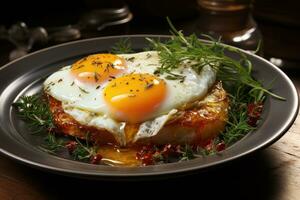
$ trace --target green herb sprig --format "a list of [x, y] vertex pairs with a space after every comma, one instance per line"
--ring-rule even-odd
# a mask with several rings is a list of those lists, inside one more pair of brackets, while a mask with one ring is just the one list
[[63, 139], [61, 138], [56, 137], [55, 133], [53, 133], [49, 132], [45, 138], [44, 140], [44, 144], [42, 145], [41, 146], [42, 150], [43, 150], [52, 154], [56, 154], [56, 152], [64, 148], [65, 148], [64, 142], [65, 143]]
[[52, 120], [52, 116], [49, 107], [48, 103], [40, 96], [42, 95], [34, 94], [36, 95], [27, 96], [23, 96], [19, 98], [17, 102], [13, 103], [13, 106], [17, 109], [17, 113], [19, 117], [23, 119], [28, 125], [32, 133], [37, 133], [45, 131], [50, 131], [55, 127]]
[[85, 162], [89, 161], [91, 157], [96, 155], [97, 153], [97, 147], [95, 146], [91, 146], [89, 143], [89, 134], [86, 134], [85, 143], [82, 143], [76, 136], [75, 139], [77, 143], [76, 147], [72, 153], [71, 151], [71, 154], [74, 160], [85, 161]]
[[118, 54], [131, 53], [135, 52], [132, 49], [130, 40], [128, 39], [130, 38], [123, 38], [125, 39], [121, 39], [117, 42], [116, 42], [112, 48], [111, 53]]
[[183, 145], [185, 146], [181, 147], [181, 152], [180, 161], [189, 160], [190, 160], [196, 157], [197, 156], [192, 149], [193, 148], [189, 145]]
[[[217, 79], [222, 81], [226, 84], [236, 84], [238, 85], [243, 84], [252, 88], [249, 92], [250, 95], [256, 95], [257, 91], [262, 91], [278, 99], [284, 100], [284, 98], [271, 92], [263, 87], [259, 82], [253, 79], [251, 75], [252, 69], [252, 64], [245, 54], [241, 52], [236, 48], [221, 44], [219, 40], [215, 40], [211, 37], [207, 36], [211, 41], [210, 43], [206, 43], [198, 39], [198, 37], [194, 34], [185, 37], [182, 31], [177, 31], [168, 17], [167, 20], [171, 29], [172, 38], [166, 42], [162, 43], [162, 42], [147, 38], [155, 50], [157, 50], [160, 58], [161, 67], [157, 69], [156, 73], [161, 74], [165, 73], [169, 74], [177, 68], [187, 63], [197, 72], [201, 72], [202, 68], [207, 65], [213, 68], [217, 73]], [[242, 57], [239, 61], [225, 55], [224, 50], [226, 50], [237, 53]], [[172, 77], [176, 79], [176, 76]]]

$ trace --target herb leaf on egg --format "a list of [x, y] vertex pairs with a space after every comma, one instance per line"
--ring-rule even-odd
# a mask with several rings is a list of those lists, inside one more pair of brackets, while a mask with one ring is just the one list
[[84, 93], [86, 94], [90, 93], [89, 92], [82, 88], [78, 86], [79, 90]]

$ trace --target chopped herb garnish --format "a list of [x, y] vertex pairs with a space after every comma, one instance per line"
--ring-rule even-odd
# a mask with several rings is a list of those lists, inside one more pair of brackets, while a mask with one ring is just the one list
[[81, 92], [88, 94], [89, 92], [78, 86], [78, 88], [79, 88]]
[[50, 86], [54, 86], [55, 84], [55, 83], [51, 81], [51, 83], [50, 81], [48, 85]]
[[96, 72], [94, 72], [94, 76], [95, 82], [99, 82], [98, 81], [100, 77], [100, 74]]
[[147, 59], [151, 58], [151, 54], [149, 53], [147, 53], [146, 56]]
[[167, 72], [168, 76], [167, 74], [166, 79], [171, 80], [178, 80], [182, 82], [184, 81], [185, 77], [185, 76], [178, 74], [173, 73], [171, 72]]
[[104, 64], [102, 62], [98, 61], [94, 61], [93, 60], [92, 65], [96, 65], [98, 68], [98, 66]]
[[79, 69], [85, 66], [86, 65], [80, 65], [75, 69]]
[[145, 88], [146, 90], [151, 88], [155, 85], [152, 83], [150, 83], [146, 85]]
[[135, 57], [129, 57], [131, 58], [126, 58], [127, 61], [133, 62], [135, 59]]

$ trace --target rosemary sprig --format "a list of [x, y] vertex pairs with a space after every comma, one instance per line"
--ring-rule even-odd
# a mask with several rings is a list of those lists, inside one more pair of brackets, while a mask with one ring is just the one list
[[86, 162], [90, 160], [93, 156], [97, 155], [97, 147], [95, 146], [90, 146], [88, 140], [89, 134], [86, 134], [85, 143], [86, 144], [81, 143], [81, 142], [76, 136], [75, 139], [77, 143], [76, 147], [72, 153], [71, 151], [71, 154], [74, 160], [84, 161]]
[[44, 139], [44, 143], [40, 147], [41, 149], [49, 153], [54, 154], [61, 149], [64, 148], [64, 140], [61, 138], [57, 138], [53, 130], [55, 127], [49, 107], [49, 105], [43, 97], [38, 94], [28, 96], [22, 96], [12, 105], [16, 108], [18, 116], [25, 121], [30, 130], [33, 134], [46, 133], [46, 135]]
[[129, 39], [130, 38], [124, 38], [126, 39], [121, 39], [117, 42], [116, 42], [112, 48], [111, 52], [115, 54], [134, 53], [132, 52], [134, 52], [131, 47], [131, 43]]
[[180, 161], [188, 160], [192, 160], [191, 159], [195, 158], [196, 155], [192, 149], [190, 145], [186, 145], [181, 148], [181, 153], [180, 151], [181, 155]]
[[48, 103], [40, 96], [42, 95], [34, 94], [36, 95], [27, 96], [23, 96], [19, 98], [17, 102], [13, 103], [13, 106], [17, 109], [17, 113], [19, 117], [25, 121], [32, 132], [33, 133], [37, 133], [45, 131], [49, 131], [53, 129], [55, 127], [52, 120], [52, 116], [49, 107]]
[[51, 133], [49, 132], [45, 138], [44, 141], [46, 142], [41, 146], [42, 148], [43, 149], [48, 152], [54, 154], [58, 151], [63, 148], [65, 148], [64, 141], [62, 138], [57, 138], [55, 134], [56, 133]]
[[240, 85], [236, 86], [232, 86], [231, 90], [231, 94], [229, 94], [230, 102], [227, 125], [224, 130], [219, 137], [224, 141], [227, 146], [232, 144], [241, 138], [246, 134], [255, 129], [256, 128], [249, 124], [249, 116], [247, 110], [249, 104], [254, 103], [262, 103], [266, 97], [264, 92], [256, 90], [251, 92], [252, 89], [246, 85]]

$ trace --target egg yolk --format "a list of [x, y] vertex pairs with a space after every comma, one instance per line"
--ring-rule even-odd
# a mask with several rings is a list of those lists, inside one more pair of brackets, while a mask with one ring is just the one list
[[108, 105], [114, 118], [121, 121], [125, 121], [131, 123], [137, 123], [145, 121], [151, 114], [151, 113], [155, 112], [164, 100], [166, 96], [167, 90], [166, 86], [166, 82], [160, 79], [153, 75], [149, 74], [130, 74], [112, 80], [106, 87], [103, 94], [105, 101]]
[[117, 75], [121, 73], [127, 68], [125, 60], [122, 58], [112, 54], [94, 54], [81, 59], [72, 65], [71, 69], [71, 73], [75, 76], [76, 80], [77, 80], [84, 83], [99, 84], [113, 78]]

